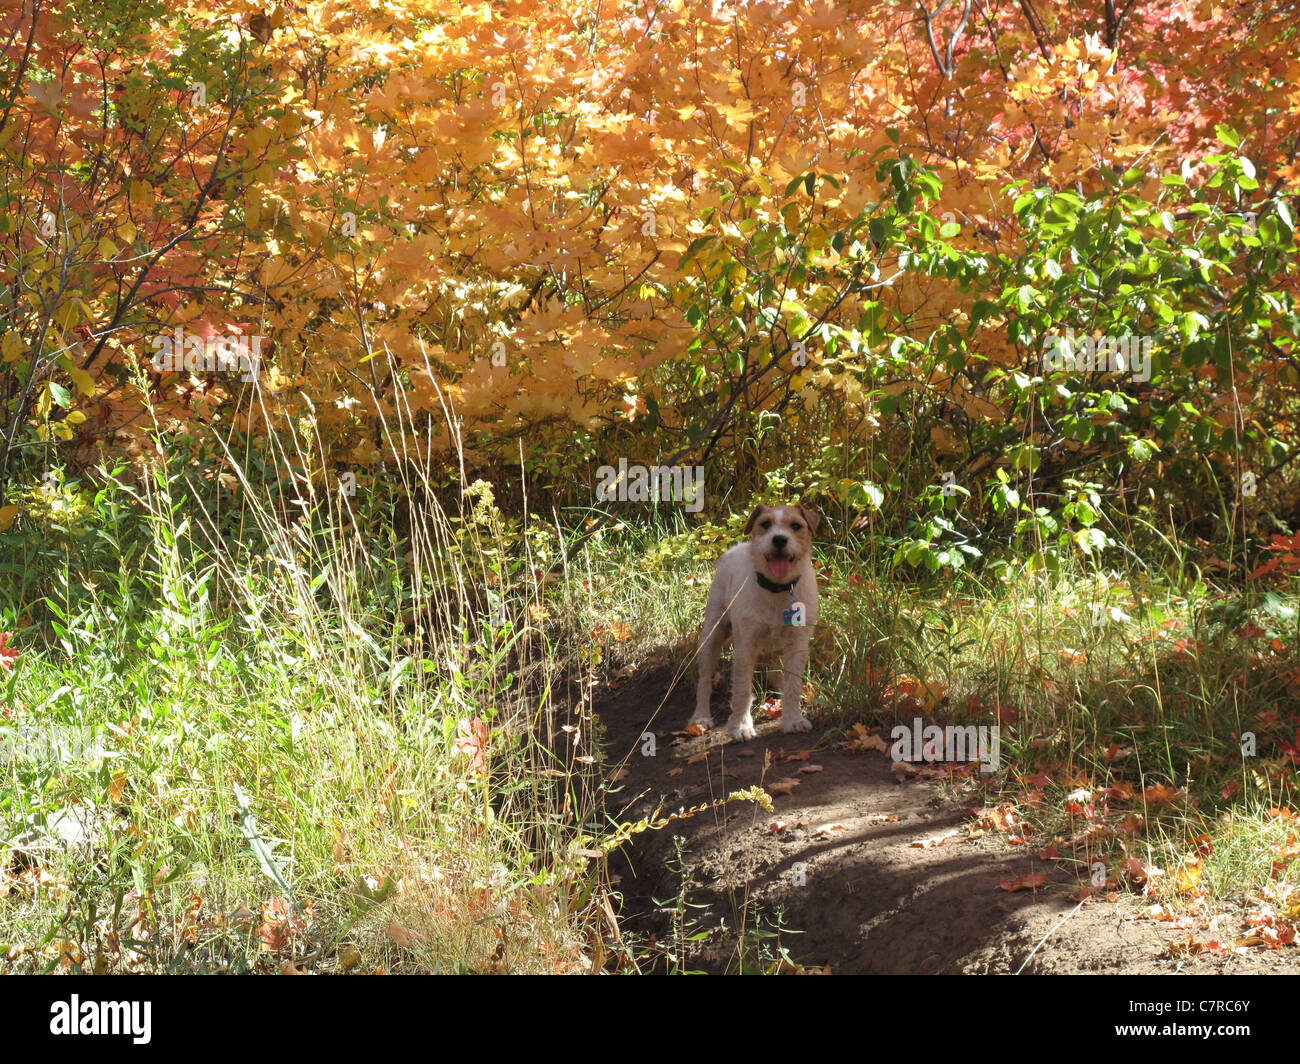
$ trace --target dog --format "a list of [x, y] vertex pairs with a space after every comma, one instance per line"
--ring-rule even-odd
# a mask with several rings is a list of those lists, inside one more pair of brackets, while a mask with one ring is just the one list
[[821, 520], [816, 512], [804, 506], [758, 507], [750, 515], [743, 529], [750, 541], [731, 547], [718, 561], [708, 598], [699, 651], [699, 675], [695, 712], [688, 723], [705, 730], [712, 726], [710, 703], [713, 676], [722, 648], [729, 637], [733, 642], [731, 712], [725, 729], [734, 740], [747, 741], [756, 735], [751, 713], [754, 669], [761, 656], [780, 655], [783, 674], [781, 693], [783, 733], [808, 732], [812, 726], [800, 710], [802, 679], [808, 661], [811, 633], [818, 616], [818, 589], [811, 561], [811, 538]]

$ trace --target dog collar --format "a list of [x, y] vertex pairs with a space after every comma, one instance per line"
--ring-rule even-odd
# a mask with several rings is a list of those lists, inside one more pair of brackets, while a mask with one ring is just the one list
[[798, 582], [799, 578], [797, 575], [791, 582], [783, 584], [779, 584], [767, 578], [760, 572], [756, 570], [755, 574], [758, 582], [761, 587], [769, 592], [780, 593], [791, 591]]

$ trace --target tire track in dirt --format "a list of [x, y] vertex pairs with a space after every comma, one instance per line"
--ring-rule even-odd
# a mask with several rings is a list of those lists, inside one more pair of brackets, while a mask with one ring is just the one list
[[[823, 740], [820, 732], [783, 736], [776, 720], [759, 720], [756, 740], [733, 744], [720, 730], [694, 738], [679, 733], [693, 708], [688, 679], [673, 688], [672, 668], [645, 668], [596, 700], [608, 762], [627, 767], [607, 805], [620, 822], [696, 806], [765, 781], [794, 776], [802, 781], [789, 796], [775, 796], [773, 814], [750, 802], [735, 802], [639, 835], [610, 858], [626, 928], [662, 942], [672, 937], [673, 920], [665, 908], [684, 889], [692, 922], [687, 933], [712, 928], [708, 941], [685, 946], [687, 968], [709, 971], [734, 969], [734, 935], [718, 930], [752, 924], [758, 914], [769, 931], [783, 914], [781, 943], [797, 963], [844, 973], [1036, 973], [1282, 972], [1299, 970], [1293, 951], [1263, 955], [1204, 955], [1176, 960], [1166, 943], [1183, 935], [1151, 921], [1131, 919], [1141, 905], [1133, 896], [1076, 903], [1081, 881], [1059, 862], [1040, 860], [1028, 846], [1009, 845], [1001, 834], [921, 848], [912, 843], [955, 831], [983, 801], [978, 789], [959, 797], [931, 779], [898, 780], [885, 753], [846, 753]], [[999, 886], [1003, 878], [1046, 874], [1042, 888], [1009, 892]], [[683, 871], [675, 868], [674, 834], [684, 839]], [[655, 756], [641, 755], [646, 732], [655, 734]], [[780, 760], [800, 750], [812, 750], [809, 761]], [[820, 772], [797, 774], [807, 764], [820, 764]], [[774, 760], [764, 777], [764, 751]], [[827, 824], [841, 824], [843, 829], [818, 833]], [[726, 700], [715, 694], [715, 712]]]

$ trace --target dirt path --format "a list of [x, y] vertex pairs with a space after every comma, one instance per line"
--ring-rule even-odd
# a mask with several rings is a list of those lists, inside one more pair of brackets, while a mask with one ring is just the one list
[[[696, 738], [680, 733], [693, 707], [688, 678], [669, 693], [674, 671], [666, 667], [643, 670], [596, 700], [611, 762], [627, 761], [610, 809], [623, 821], [700, 805], [738, 789], [787, 777], [801, 780], [790, 795], [774, 797], [774, 814], [750, 802], [736, 802], [637, 836], [611, 864], [624, 898], [624, 925], [661, 943], [672, 940], [672, 919], [662, 908], [682, 893], [683, 873], [675, 865], [674, 834], [684, 838], [685, 899], [691, 922], [685, 935], [711, 928], [707, 940], [687, 945], [684, 968], [709, 971], [734, 970], [734, 938], [717, 929], [760, 914], [769, 929], [778, 910], [783, 916], [782, 944], [799, 964], [845, 973], [1014, 973], [1023, 966], [1024, 973], [1255, 973], [1300, 971], [1296, 950], [1175, 956], [1168, 943], [1188, 936], [1162, 923], [1133, 919], [1142, 902], [1131, 895], [1076, 904], [1081, 883], [1070, 870], [996, 834], [924, 848], [912, 844], [957, 830], [981, 799], [976, 793], [958, 797], [932, 779], [898, 779], [885, 752], [849, 753], [824, 742], [819, 731], [797, 736], [782, 735], [777, 720], [758, 721], [758, 738], [747, 744], [731, 743], [720, 730]], [[1001, 882], [1039, 873], [1048, 878], [1037, 890], [1006, 891]], [[655, 734], [655, 756], [641, 755], [645, 732]], [[715, 719], [726, 698], [715, 693]], [[764, 750], [775, 760], [764, 776]], [[1227, 940], [1237, 931], [1235, 924], [1219, 933]], [[808, 749], [808, 760], [785, 759]]]

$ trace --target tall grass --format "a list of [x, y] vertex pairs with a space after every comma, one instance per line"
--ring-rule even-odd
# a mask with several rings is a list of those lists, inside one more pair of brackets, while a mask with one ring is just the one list
[[[446, 514], [427, 484], [376, 485], [357, 500], [323, 487], [322, 465], [289, 436], [272, 438], [270, 455], [177, 460], [166, 446], [132, 477], [101, 469], [95, 489], [84, 482], [28, 493], [21, 524], [4, 536], [17, 561], [1, 607], [21, 654], [5, 689], [3, 710], [10, 740], [0, 788], [0, 961], [9, 970], [166, 971], [223, 970], [580, 971], [589, 969], [608, 930], [608, 907], [575, 843], [593, 829], [596, 786], [588, 703], [569, 699], [561, 628], [540, 621], [540, 587], [512, 582], [505, 563], [513, 551], [487, 485], [461, 484], [462, 511]], [[31, 847], [71, 810], [102, 836], [92, 860]], [[73, 759], [34, 740], [70, 731], [102, 733], [97, 747]], [[412, 498], [402, 538], [392, 530], [396, 498]]]

